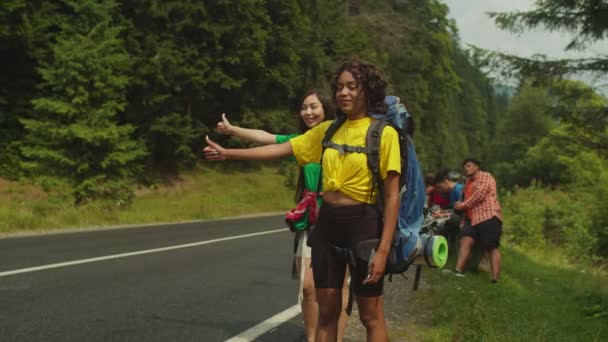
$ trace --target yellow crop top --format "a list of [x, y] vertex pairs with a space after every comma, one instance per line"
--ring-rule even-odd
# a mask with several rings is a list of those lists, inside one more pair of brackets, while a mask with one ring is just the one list
[[[372, 173], [367, 164], [367, 156], [363, 153], [345, 153], [341, 155], [336, 149], [326, 148], [322, 161], [323, 173], [323, 191], [339, 191], [356, 200], [365, 203], [374, 204], [376, 200], [375, 194], [370, 196], [372, 185]], [[290, 140], [294, 155], [301, 166], [313, 162], [320, 162], [322, 150], [322, 141], [328, 128], [332, 121], [326, 121], [305, 133]], [[382, 181], [386, 179], [388, 171], [394, 171], [401, 174], [400, 159], [400, 153], [397, 133], [394, 128], [387, 126], [382, 132], [380, 151], [380, 174]], [[367, 131], [372, 121], [371, 116], [355, 120], [346, 120], [339, 128], [331, 139], [334, 143], [365, 147], [365, 143]]]

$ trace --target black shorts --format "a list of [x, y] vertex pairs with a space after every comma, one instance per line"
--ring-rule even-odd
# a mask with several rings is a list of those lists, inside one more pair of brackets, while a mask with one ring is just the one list
[[467, 236], [471, 237], [485, 249], [492, 249], [500, 247], [500, 240], [502, 233], [502, 221], [496, 217], [492, 217], [490, 220], [483, 221], [473, 227], [467, 219], [461, 233], [461, 237]]
[[[320, 210], [318, 222], [312, 240], [312, 264], [315, 286], [317, 288], [331, 288], [338, 289], [342, 288], [348, 260], [337, 253], [335, 246], [354, 251], [357, 244], [361, 241], [380, 238], [382, 230], [376, 208], [375, 206], [365, 204], [349, 206], [332, 206], [324, 203]], [[356, 295], [366, 297], [381, 296], [383, 291], [383, 277], [375, 284], [362, 284], [368, 273], [368, 263], [358, 258], [354, 258], [355, 262], [354, 269], [350, 268], [351, 284]]]

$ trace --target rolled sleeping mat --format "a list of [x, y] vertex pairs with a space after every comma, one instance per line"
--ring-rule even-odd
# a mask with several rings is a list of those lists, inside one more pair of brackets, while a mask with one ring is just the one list
[[448, 257], [448, 243], [444, 236], [437, 235], [420, 234], [421, 250], [412, 263], [418, 265], [426, 265], [426, 266], [442, 268], [446, 264]]

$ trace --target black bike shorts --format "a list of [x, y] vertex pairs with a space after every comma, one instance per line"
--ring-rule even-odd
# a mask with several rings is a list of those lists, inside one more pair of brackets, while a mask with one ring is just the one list
[[[321, 207], [317, 226], [311, 238], [312, 250], [312, 264], [315, 286], [317, 288], [327, 288], [342, 289], [345, 276], [346, 267], [349, 261], [337, 252], [335, 246], [345, 249], [349, 249], [354, 253], [356, 245], [361, 241], [381, 238], [382, 229], [376, 207], [372, 205], [364, 204], [348, 206], [333, 206], [324, 203]], [[355, 266], [350, 268], [351, 282], [355, 295], [366, 297], [381, 296], [383, 291], [383, 277], [375, 284], [362, 284], [368, 273], [368, 263], [355, 257]]]

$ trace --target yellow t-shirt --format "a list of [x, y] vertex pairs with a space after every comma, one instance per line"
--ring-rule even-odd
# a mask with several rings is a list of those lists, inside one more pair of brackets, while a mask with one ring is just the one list
[[[370, 196], [372, 185], [372, 173], [367, 164], [367, 157], [365, 153], [345, 153], [341, 155], [336, 149], [326, 148], [322, 161], [323, 179], [323, 191], [339, 191], [358, 201], [373, 204], [377, 201], [375, 194]], [[310, 163], [320, 161], [322, 150], [322, 141], [328, 128], [332, 121], [325, 121], [304, 134], [290, 140], [294, 155], [301, 166]], [[394, 171], [401, 174], [400, 159], [400, 153], [397, 133], [394, 128], [386, 126], [382, 133], [380, 151], [380, 174], [382, 181], [386, 179], [388, 171]], [[331, 139], [334, 143], [365, 147], [367, 130], [373, 120], [370, 116], [356, 120], [346, 120], [339, 128]]]

